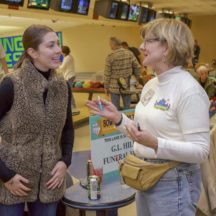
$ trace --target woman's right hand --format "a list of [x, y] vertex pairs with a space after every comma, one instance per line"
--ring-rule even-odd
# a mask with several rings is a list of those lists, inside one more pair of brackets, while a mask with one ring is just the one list
[[8, 181], [4, 183], [4, 185], [7, 189], [11, 193], [16, 196], [27, 196], [29, 191], [32, 190], [26, 186], [24, 185], [29, 183], [29, 180], [25, 178], [18, 174], [15, 175], [15, 176]]
[[86, 103], [86, 105], [90, 110], [91, 114], [99, 115], [108, 119], [114, 122], [114, 123], [118, 123], [121, 119], [121, 114], [117, 109], [115, 106], [115, 105], [108, 101], [103, 99], [101, 99], [102, 107], [103, 105], [103, 110], [100, 110], [99, 104], [98, 100], [94, 100], [92, 101], [88, 100]]

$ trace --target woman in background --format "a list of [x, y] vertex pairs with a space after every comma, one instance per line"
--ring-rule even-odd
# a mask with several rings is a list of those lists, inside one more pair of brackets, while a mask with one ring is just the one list
[[74, 136], [70, 103], [71, 99], [70, 87], [63, 78], [56, 75], [55, 69], [59, 67], [61, 51], [57, 35], [51, 28], [41, 25], [33, 25], [26, 29], [23, 35], [23, 40], [24, 52], [18, 63], [14, 72], [5, 76], [0, 85], [0, 134], [1, 138], [0, 147], [0, 216], [23, 216], [24, 208], [26, 202], [31, 216], [55, 216], [58, 202], [63, 197], [65, 185], [64, 181], [67, 168], [71, 162], [72, 149]]
[[147, 82], [142, 91], [140, 99], [136, 107], [134, 120], [131, 120], [117, 110], [113, 104], [102, 99], [103, 111], [100, 111], [98, 101], [88, 101], [87, 104], [93, 114], [97, 114], [112, 120], [116, 125], [119, 130], [128, 135], [134, 142], [134, 151], [136, 156], [152, 163], [162, 163], [170, 161], [178, 161], [179, 165], [167, 172], [152, 188], [144, 192], [138, 190], [136, 195], [137, 213], [138, 216], [194, 216], [196, 211], [196, 206], [199, 198], [201, 177], [199, 164], [207, 158], [209, 151], [209, 100], [204, 90], [198, 83], [184, 68], [192, 57], [194, 41], [191, 31], [184, 23], [173, 19], [158, 19], [145, 25], [142, 31], [142, 36], [144, 41], [140, 48], [144, 53], [144, 58], [143, 65], [152, 67], [156, 73], [156, 77]]
[[205, 90], [210, 100], [212, 100], [216, 95], [216, 91], [215, 80], [210, 78], [208, 75], [209, 75], [209, 69], [207, 65], [205, 64], [199, 64], [195, 67], [196, 71], [196, 72], [198, 76], [198, 81], [200, 84]]
[[[59, 67], [58, 71], [60, 71], [63, 75], [65, 79], [69, 84], [72, 90], [73, 85], [73, 81], [74, 83], [76, 77], [75, 70], [74, 58], [73, 57], [70, 53], [70, 48], [67, 46], [62, 46], [62, 53], [64, 57], [62, 64]], [[76, 108], [75, 100], [73, 94], [74, 93], [70, 93], [72, 94], [72, 104], [71, 104], [73, 108]]]

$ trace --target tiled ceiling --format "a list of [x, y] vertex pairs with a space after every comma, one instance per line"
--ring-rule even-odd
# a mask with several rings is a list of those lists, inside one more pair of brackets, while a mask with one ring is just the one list
[[174, 10], [175, 13], [186, 13], [190, 15], [216, 15], [216, 0], [146, 0], [148, 1], [140, 0], [141, 1], [135, 0], [130, 0], [130, 3], [143, 4], [143, 5], [147, 3], [151, 5], [157, 10], [167, 9]]

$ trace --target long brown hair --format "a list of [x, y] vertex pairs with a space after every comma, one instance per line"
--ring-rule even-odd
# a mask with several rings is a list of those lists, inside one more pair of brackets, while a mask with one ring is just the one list
[[43, 25], [31, 25], [24, 31], [22, 40], [24, 49], [24, 52], [19, 59], [16, 65], [15, 64], [15, 69], [18, 68], [20, 68], [25, 58], [29, 58], [32, 62], [32, 60], [31, 56], [27, 53], [28, 48], [33, 48], [34, 50], [38, 50], [39, 45], [42, 43], [43, 39], [44, 36], [49, 32], [53, 32], [55, 31], [51, 28], [47, 26]]

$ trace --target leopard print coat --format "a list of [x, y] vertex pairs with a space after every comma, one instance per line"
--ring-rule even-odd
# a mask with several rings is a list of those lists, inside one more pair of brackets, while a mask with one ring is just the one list
[[[0, 203], [5, 204], [15, 204], [23, 202], [30, 202], [35, 201], [39, 197], [40, 201], [44, 203], [54, 202], [60, 199], [63, 195], [65, 187], [64, 185], [54, 190], [47, 190], [45, 184], [51, 177], [51, 172], [54, 167], [61, 157], [61, 148], [60, 144], [62, 131], [65, 123], [67, 113], [68, 93], [68, 88], [64, 79], [57, 76], [54, 70], [52, 71], [48, 80], [43, 77], [35, 68], [29, 60], [25, 59], [21, 68], [12, 73], [7, 75], [11, 78], [14, 86], [14, 97], [13, 104], [9, 112], [3, 118], [0, 122], [0, 133], [1, 137], [0, 150], [0, 157], [7, 167], [26, 178], [31, 182], [27, 185], [31, 190], [27, 197], [20, 197], [12, 195], [4, 186], [0, 180]], [[43, 94], [46, 89], [48, 90], [45, 105], [43, 99]]]

